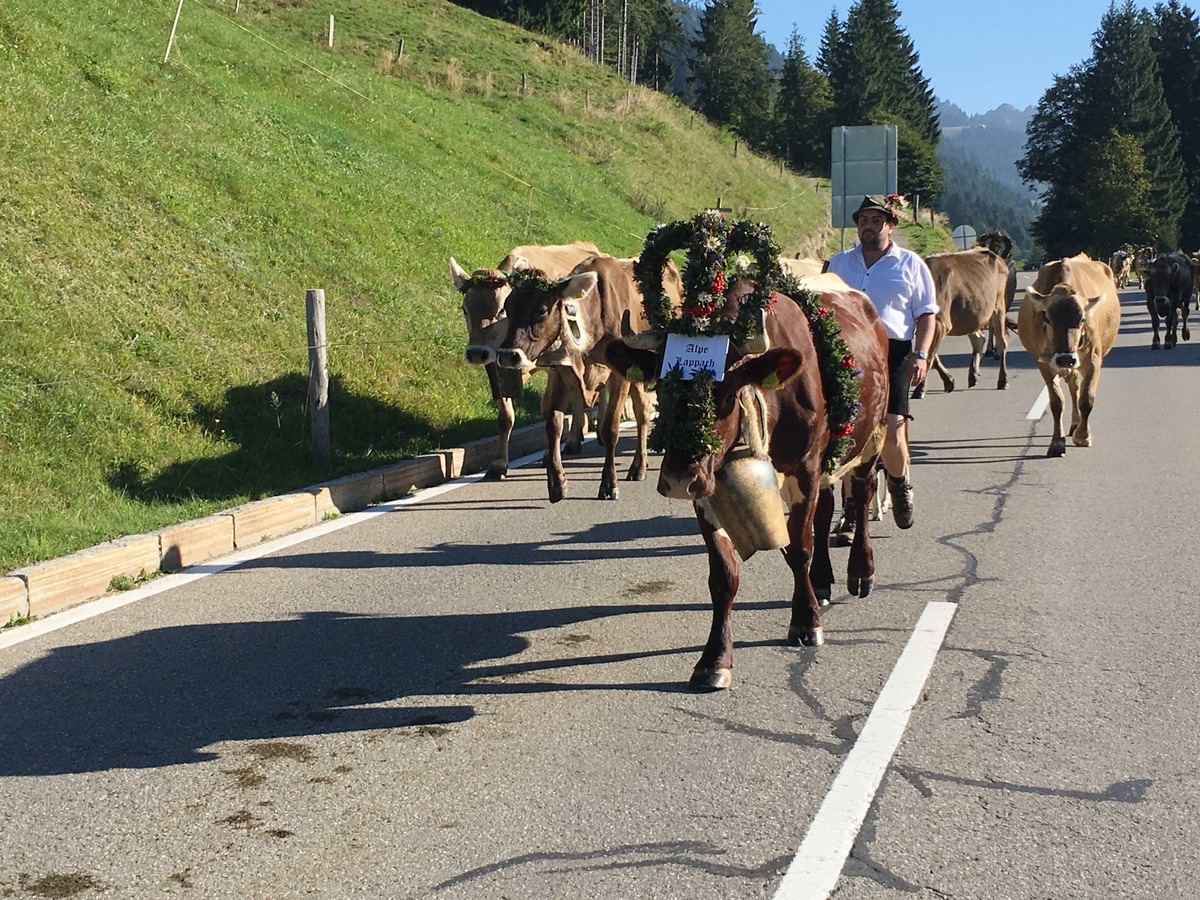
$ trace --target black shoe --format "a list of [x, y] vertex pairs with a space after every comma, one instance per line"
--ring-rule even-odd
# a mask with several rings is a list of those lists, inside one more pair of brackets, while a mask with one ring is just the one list
[[889, 473], [887, 477], [889, 493], [892, 501], [894, 519], [897, 526], [902, 529], [907, 529], [912, 527], [914, 520], [914, 493], [912, 484], [906, 477], [894, 478]]
[[852, 545], [856, 535], [857, 511], [857, 503], [851, 498], [847, 498], [844, 502], [842, 516], [833, 528], [833, 545], [843, 547]]

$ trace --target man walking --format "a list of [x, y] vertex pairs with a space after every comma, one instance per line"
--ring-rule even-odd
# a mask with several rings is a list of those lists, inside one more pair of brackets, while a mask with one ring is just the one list
[[852, 216], [858, 232], [859, 245], [831, 257], [826, 270], [839, 276], [851, 287], [864, 292], [877, 308], [889, 338], [890, 393], [887, 420], [887, 435], [881, 456], [886, 472], [896, 525], [905, 530], [914, 522], [914, 494], [910, 476], [910, 457], [908, 441], [909, 389], [924, 384], [928, 368], [928, 352], [932, 341], [938, 309], [932, 275], [921, 256], [892, 242], [891, 235], [900, 220], [882, 197], [867, 195]]

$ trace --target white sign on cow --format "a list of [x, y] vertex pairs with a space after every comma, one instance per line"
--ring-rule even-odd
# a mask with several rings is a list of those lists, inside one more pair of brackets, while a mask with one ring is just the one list
[[725, 371], [725, 362], [729, 346], [729, 336], [700, 337], [677, 334], [668, 334], [665, 345], [665, 351], [660, 376], [664, 376], [674, 368], [681, 369], [684, 380], [691, 380], [698, 371], [707, 371], [713, 374], [715, 381], [722, 381]]

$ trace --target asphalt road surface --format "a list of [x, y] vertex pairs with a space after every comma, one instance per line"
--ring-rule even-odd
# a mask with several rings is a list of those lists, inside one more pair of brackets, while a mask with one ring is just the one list
[[599, 458], [594, 444], [568, 464], [568, 499], [551, 507], [541, 469], [527, 465], [502, 483], [469, 482], [321, 526], [309, 532], [139, 591], [0, 635], [0, 897], [393, 898], [950, 898], [988, 900], [1200, 897], [1200, 627], [1196, 455], [1200, 442], [1200, 340], [1155, 352], [1138, 290], [1125, 291], [1121, 339], [1106, 360], [1093, 419], [1094, 445], [1047, 460], [1050, 422], [1028, 420], [1043, 383], [1014, 335], [1008, 391], [995, 391], [996, 363], [987, 363], [980, 386], [966, 390], [966, 339], [951, 338], [944, 349], [960, 388], [946, 395], [935, 377], [913, 423], [916, 527], [901, 533], [890, 520], [874, 524], [877, 589], [862, 601], [835, 592], [820, 650], [785, 647], [790, 579], [779, 554], [761, 552], [745, 564], [733, 623], [737, 649], [732, 690], [709, 695], [685, 689], [709, 624], [705, 558], [689, 504], [659, 498], [653, 482], [622, 483], [619, 502], [598, 502]]

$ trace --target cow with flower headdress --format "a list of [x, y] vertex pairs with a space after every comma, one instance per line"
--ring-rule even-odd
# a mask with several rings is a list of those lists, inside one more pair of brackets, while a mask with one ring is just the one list
[[[845, 476], [858, 503], [859, 523], [846, 570], [849, 592], [865, 598], [874, 584], [874, 559], [865, 515], [875, 488], [874, 469], [883, 442], [888, 389], [887, 337], [870, 298], [828, 274], [802, 280], [780, 276], [777, 247], [766, 225], [729, 221], [712, 212], [652, 230], [637, 268], [651, 327], [638, 332], [626, 321], [623, 340], [608, 346], [607, 360], [632, 381], [656, 382], [659, 414], [649, 444], [663, 453], [658, 486], [661, 495], [691, 500], [708, 555], [713, 618], [708, 640], [689, 682], [694, 689], [723, 689], [731, 685], [733, 654], [731, 612], [739, 581], [739, 562], [761, 549], [781, 548], [794, 577], [788, 643], [815, 647], [824, 641], [819, 609], [830, 601], [834, 581], [828, 539], [834, 505], [832, 485]], [[673, 314], [661, 289], [662, 269], [673, 249], [687, 251], [682, 314]], [[739, 252], [753, 256], [752, 278], [735, 267]], [[712, 368], [704, 365], [712, 351], [725, 358]]]

